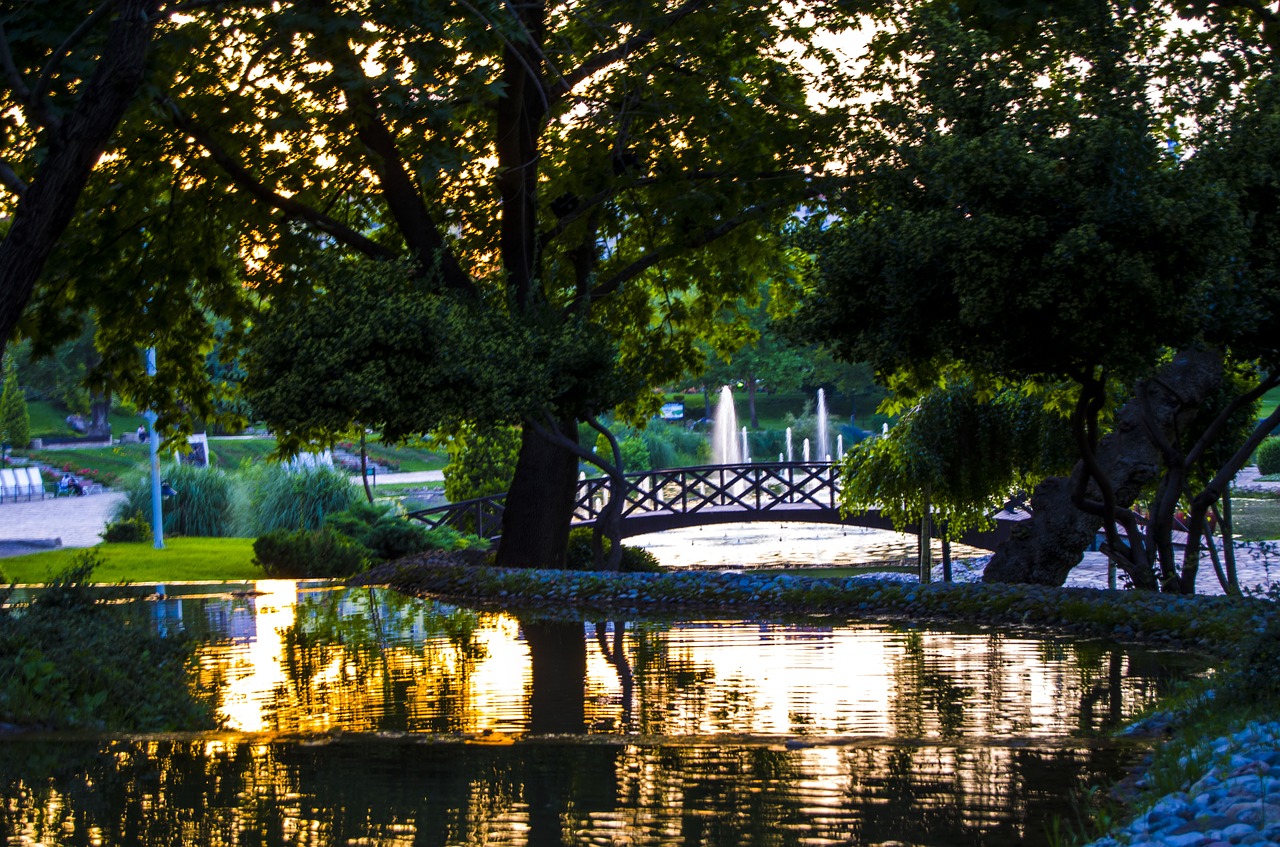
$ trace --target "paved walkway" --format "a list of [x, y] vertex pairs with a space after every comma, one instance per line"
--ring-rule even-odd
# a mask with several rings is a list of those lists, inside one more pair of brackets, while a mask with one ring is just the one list
[[78, 497], [47, 498], [43, 500], [0, 504], [0, 556], [24, 554], [53, 546], [52, 540], [59, 539], [62, 547], [87, 547], [101, 542], [99, 535], [124, 495], [116, 491]]
[[[80, 497], [49, 498], [27, 502], [0, 503], [0, 557], [25, 554], [55, 547], [89, 547], [101, 542], [100, 534], [124, 495], [118, 492], [108, 492]], [[377, 484], [440, 482], [444, 479], [441, 470], [423, 472], [378, 474]], [[360, 484], [360, 475], [351, 476], [352, 484]]]
[[[376, 478], [377, 485], [411, 483], [442, 482], [444, 478], [443, 472], [439, 470], [430, 471], [397, 473], [377, 473]], [[350, 477], [352, 484], [360, 484], [362, 479], [358, 473]], [[371, 476], [369, 481], [374, 482], [375, 477]]]

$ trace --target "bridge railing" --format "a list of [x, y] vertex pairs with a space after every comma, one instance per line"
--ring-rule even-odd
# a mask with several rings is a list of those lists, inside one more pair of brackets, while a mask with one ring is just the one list
[[[691, 515], [703, 511], [733, 509], [748, 512], [764, 512], [781, 508], [810, 508], [829, 511], [838, 507], [838, 479], [832, 463], [760, 463], [756, 464], [699, 466], [633, 473], [624, 476], [622, 517], [657, 513]], [[412, 512], [406, 516], [432, 528], [446, 526], [491, 538], [500, 535], [506, 495], [500, 494]], [[579, 481], [574, 513], [574, 523], [594, 522], [614, 495], [609, 477], [593, 477]]]
[[[836, 474], [832, 463], [761, 463], [757, 464], [703, 466], [660, 470], [625, 475], [623, 518], [640, 513], [694, 514], [702, 510], [732, 508], [752, 512], [761, 512], [783, 507], [806, 506], [819, 509], [837, 509], [838, 491]], [[595, 520], [613, 496], [611, 479], [604, 477], [582, 480], [575, 508], [575, 518], [580, 521]]]

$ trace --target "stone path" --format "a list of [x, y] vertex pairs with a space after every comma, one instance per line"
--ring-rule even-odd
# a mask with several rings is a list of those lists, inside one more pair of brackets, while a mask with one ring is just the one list
[[[438, 470], [430, 471], [395, 473], [378, 473], [376, 477], [376, 485], [410, 483], [441, 482], [444, 478], [443, 472]], [[361, 484], [361, 478], [358, 473], [350, 477], [352, 484]], [[371, 482], [375, 479], [371, 476]]]
[[[107, 492], [78, 497], [49, 498], [27, 502], [0, 503], [0, 556], [24, 554], [53, 546], [80, 547], [93, 546], [101, 541], [99, 535], [124, 495], [118, 492]], [[60, 545], [51, 543], [55, 539], [60, 539]]]

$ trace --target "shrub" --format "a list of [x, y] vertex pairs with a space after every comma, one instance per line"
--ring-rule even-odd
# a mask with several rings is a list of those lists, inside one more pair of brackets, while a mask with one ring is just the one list
[[431, 549], [442, 550], [471, 549], [482, 545], [487, 548], [487, 542], [448, 527], [441, 527], [429, 530], [424, 526], [401, 517], [389, 508], [358, 500], [349, 510], [329, 515], [325, 521], [325, 526], [343, 534], [365, 547], [378, 558], [385, 560], [396, 559]]
[[371, 553], [365, 546], [330, 528], [326, 527], [320, 530], [300, 529], [292, 530], [278, 529], [267, 532], [254, 541], [254, 564], [261, 568], [268, 578], [333, 578], [346, 577], [362, 572], [371, 563]]
[[5, 359], [3, 387], [0, 391], [0, 440], [7, 441], [15, 449], [25, 449], [30, 444], [30, 419], [25, 395], [18, 383], [18, 378], [14, 356], [10, 356]]
[[26, 727], [121, 732], [150, 732], [212, 729], [215, 725], [212, 703], [194, 697], [185, 670], [195, 653], [195, 641], [180, 631], [161, 636], [150, 624], [151, 604], [96, 602], [87, 592], [87, 580], [102, 560], [98, 551], [84, 551], [31, 602], [0, 607], [0, 721]]
[[[595, 564], [592, 546], [593, 529], [589, 527], [578, 527], [571, 530], [566, 558], [566, 568], [570, 570], [595, 570]], [[648, 551], [642, 548], [624, 545], [619, 571], [627, 573], [657, 573], [663, 570], [656, 558]], [[606, 556], [612, 547], [608, 538], [603, 539]]]
[[279, 529], [319, 529], [328, 515], [349, 509], [356, 500], [358, 492], [345, 473], [325, 466], [301, 469], [292, 469], [276, 462], [265, 462], [250, 466], [241, 472], [243, 490], [238, 527], [241, 534], [254, 537]]
[[484, 431], [467, 425], [449, 435], [444, 445], [449, 461], [443, 471], [445, 496], [452, 503], [508, 491], [514, 473], [520, 445], [520, 431], [514, 427], [496, 427]]
[[1266, 438], [1259, 446], [1257, 452], [1257, 464], [1260, 474], [1265, 475], [1280, 474], [1280, 436]]
[[[161, 476], [176, 493], [163, 502], [163, 527], [165, 534], [193, 537], [228, 537], [236, 535], [235, 504], [235, 484], [228, 474], [217, 468], [170, 462], [161, 467]], [[148, 473], [133, 477], [125, 486], [126, 497], [116, 509], [114, 517], [116, 521], [124, 521], [136, 514], [148, 515], [151, 511], [151, 479]]]
[[150, 523], [140, 510], [129, 516], [107, 524], [100, 536], [105, 542], [114, 543], [128, 543], [147, 542], [153, 540], [153, 532]]

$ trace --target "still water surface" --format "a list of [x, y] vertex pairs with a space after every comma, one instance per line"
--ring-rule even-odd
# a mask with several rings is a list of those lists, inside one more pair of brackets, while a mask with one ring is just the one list
[[960, 844], [1044, 844], [1054, 815], [1071, 816], [1070, 794], [1121, 772], [1135, 750], [1098, 737], [1151, 703], [1171, 681], [1202, 670], [1193, 661], [1092, 641], [815, 619], [797, 623], [751, 620], [547, 622], [422, 601], [379, 590], [314, 590], [286, 581], [257, 582], [254, 596], [173, 597], [151, 604], [156, 626], [193, 632], [202, 640], [198, 686], [216, 697], [227, 732], [180, 738], [23, 740], [0, 743], [0, 786], [8, 844], [653, 844], [657, 845]]

